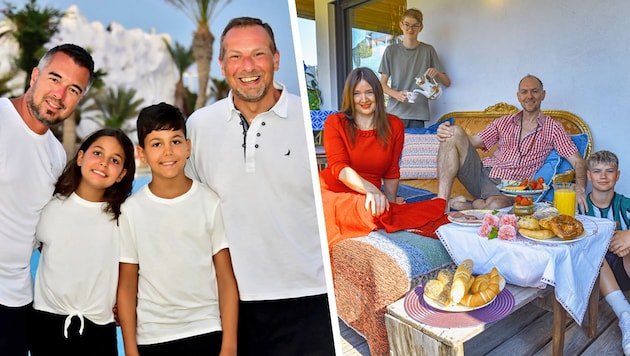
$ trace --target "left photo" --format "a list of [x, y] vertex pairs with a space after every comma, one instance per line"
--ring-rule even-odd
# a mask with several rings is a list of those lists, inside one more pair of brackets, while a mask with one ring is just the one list
[[329, 355], [342, 354], [317, 173], [317, 163], [294, 0], [274, 0], [263, 4], [254, 0], [99, 2], [79, 0], [11, 0], [0, 6], [0, 117], [7, 118], [0, 123], [0, 191], [7, 199], [0, 201], [0, 316], [0, 355], [92, 354], [105, 355]]

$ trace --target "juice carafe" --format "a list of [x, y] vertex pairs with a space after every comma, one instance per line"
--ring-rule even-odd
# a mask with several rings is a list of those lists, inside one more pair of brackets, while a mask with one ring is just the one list
[[574, 183], [554, 183], [554, 199], [553, 203], [554, 207], [558, 210], [560, 214], [567, 215], [573, 217], [575, 216], [576, 208], [576, 194], [575, 187]]

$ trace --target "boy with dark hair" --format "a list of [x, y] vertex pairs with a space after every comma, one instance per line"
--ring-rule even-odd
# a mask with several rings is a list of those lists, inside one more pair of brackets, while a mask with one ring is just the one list
[[630, 199], [620, 194], [615, 192], [614, 188], [620, 176], [620, 172], [618, 168], [618, 157], [613, 153], [605, 150], [593, 153], [587, 160], [587, 177], [592, 186], [592, 190], [587, 197], [587, 215], [604, 218], [616, 221], [616, 230], [610, 242], [608, 251], [600, 272], [600, 291], [619, 319], [619, 325], [622, 335], [622, 345], [625, 355], [630, 355], [630, 306], [622, 291], [630, 290], [630, 279], [628, 271], [630, 267], [630, 233], [628, 229], [630, 225]]
[[190, 153], [191, 143], [186, 137], [186, 122], [180, 111], [172, 105], [161, 103], [142, 109], [137, 120], [138, 155], [151, 169], [152, 181], [129, 198], [123, 207], [121, 217], [121, 248], [118, 296], [118, 312], [124, 340], [126, 355], [220, 355], [236, 355], [236, 344], [238, 309], [238, 292], [226, 239], [218, 196], [206, 186], [187, 177], [183, 172]]

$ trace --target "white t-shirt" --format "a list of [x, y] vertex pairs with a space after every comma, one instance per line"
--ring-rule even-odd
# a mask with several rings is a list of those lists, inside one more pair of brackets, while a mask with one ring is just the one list
[[237, 281], [241, 300], [248, 301], [275, 300], [308, 296], [326, 293], [326, 287], [321, 244], [318, 226], [311, 168], [307, 146], [305, 122], [300, 98], [287, 92], [283, 85], [275, 81], [275, 86], [283, 91], [279, 100], [269, 111], [259, 114], [252, 122], [247, 132], [245, 149], [243, 145], [244, 137], [239, 115], [233, 104], [232, 93], [227, 98], [193, 113], [187, 121], [187, 126], [192, 145], [191, 157], [186, 167], [186, 173], [211, 187], [220, 197], [233, 266]]
[[227, 246], [218, 196], [205, 186], [193, 180], [192, 187], [184, 195], [171, 199], [165, 199], [154, 196], [147, 184], [125, 201], [120, 219], [121, 237], [121, 251], [120, 262], [138, 264], [139, 272], [137, 303], [137, 340], [139, 345], [149, 345], [203, 334], [221, 330], [216, 274], [212, 256]]
[[66, 162], [66, 156], [62, 146], [56, 137], [49, 130], [42, 136], [30, 130], [8, 99], [0, 97], [0, 301], [0, 305], [18, 307], [26, 305], [33, 300], [33, 286], [30, 268], [30, 263], [35, 241], [35, 232], [41, 210], [51, 198], [57, 178], [61, 173]]
[[114, 321], [112, 310], [115, 303], [118, 278], [119, 240], [119, 230], [111, 215], [104, 212], [105, 203], [86, 201], [74, 193], [66, 199], [54, 197], [43, 210], [36, 234], [37, 240], [42, 243], [42, 251], [36, 275], [34, 301], [34, 309], [62, 315], [68, 315], [68, 322], [73, 315], [84, 317], [97, 324], [103, 325]]

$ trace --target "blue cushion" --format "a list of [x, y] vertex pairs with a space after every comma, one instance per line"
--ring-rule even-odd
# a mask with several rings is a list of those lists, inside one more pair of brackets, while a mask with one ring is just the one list
[[452, 117], [445, 120], [437, 122], [433, 124], [428, 127], [420, 128], [407, 128], [405, 129], [405, 133], [410, 134], [436, 134], [437, 132], [438, 127], [445, 122], [449, 122], [452, 126], [454, 124], [454, 120]]
[[[534, 176], [534, 178], [538, 177], [542, 177], [545, 179], [545, 183], [549, 186], [551, 184], [551, 180], [554, 175], [565, 172], [573, 168], [568, 160], [560, 156], [554, 148], [549, 154], [541, 167]], [[584, 133], [569, 136], [575, 144], [583, 158], [588, 144], [588, 135]], [[553, 200], [553, 189], [549, 189], [546, 193], [539, 198], [539, 200]]]

